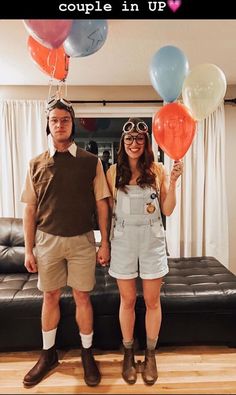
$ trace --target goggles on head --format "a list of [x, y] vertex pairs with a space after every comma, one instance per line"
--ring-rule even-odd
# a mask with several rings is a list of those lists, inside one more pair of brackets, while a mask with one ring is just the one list
[[123, 133], [128, 133], [132, 131], [137, 131], [139, 133], [146, 133], [148, 132], [148, 128], [147, 124], [143, 121], [141, 121], [137, 123], [135, 123], [131, 121], [128, 121], [124, 124], [123, 129]]
[[72, 108], [72, 103], [65, 99], [64, 98], [52, 97], [52, 99], [51, 97], [47, 103], [47, 110], [50, 110], [51, 109], [59, 102], [66, 107], [70, 108], [68, 109]]
[[72, 103], [67, 100], [63, 98], [59, 98], [55, 96], [53, 97], [51, 97], [47, 103], [46, 110], [47, 116], [49, 116], [49, 112], [55, 108], [57, 108], [57, 104], [61, 104], [59, 108], [63, 108], [69, 112], [71, 115], [73, 119], [75, 116], [74, 110], [72, 106]]

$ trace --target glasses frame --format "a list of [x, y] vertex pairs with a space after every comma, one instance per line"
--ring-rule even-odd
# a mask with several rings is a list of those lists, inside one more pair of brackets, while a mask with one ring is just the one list
[[53, 127], [58, 125], [58, 122], [61, 126], [61, 123], [64, 127], [65, 126], [69, 125], [72, 121], [72, 120], [71, 116], [59, 118], [54, 118], [50, 119], [49, 117], [49, 122], [52, 126]]
[[[125, 134], [124, 135], [124, 139], [123, 137], [124, 144], [128, 146], [132, 145], [134, 141], [139, 145], [144, 145], [146, 141], [145, 136], [142, 136], [145, 134], [143, 133], [138, 133], [138, 135], [136, 136], [130, 135], [132, 134], [128, 135], [127, 133]], [[125, 142], [125, 138], [128, 137], [132, 138], [132, 141], [129, 143]], [[139, 138], [137, 137], [141, 136], [144, 137], [142, 141], [142, 143], [138, 142], [137, 138]]]
[[[131, 121], [128, 121], [124, 124], [123, 129], [123, 133], [129, 133], [133, 131], [134, 129], [139, 133], [148, 133], [148, 128], [147, 124], [143, 121], [141, 121], [135, 124], [135, 123]], [[142, 129], [140, 129], [140, 125], [142, 125], [144, 126], [144, 130]], [[127, 126], [130, 125], [131, 125], [131, 128], [127, 130]]]

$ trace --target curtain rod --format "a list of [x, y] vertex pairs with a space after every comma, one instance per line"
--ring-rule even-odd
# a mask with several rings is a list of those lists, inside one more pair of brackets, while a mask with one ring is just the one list
[[[163, 100], [71, 100], [71, 103], [77, 104], [75, 103], [82, 104], [101, 104], [104, 106], [106, 106], [106, 104], [130, 104], [132, 103], [137, 104], [154, 103], [152, 104], [159, 103], [163, 103]], [[224, 99], [224, 103], [229, 104], [236, 104], [236, 98], [232, 98], [234, 99]]]

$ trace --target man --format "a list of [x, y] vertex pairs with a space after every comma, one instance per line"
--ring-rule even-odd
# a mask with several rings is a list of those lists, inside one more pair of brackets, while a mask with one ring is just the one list
[[104, 172], [106, 173], [106, 172], [109, 168], [111, 164], [109, 162], [110, 157], [110, 153], [109, 150], [104, 150], [103, 153], [102, 157], [101, 161], [102, 159], [102, 164]]
[[37, 363], [25, 376], [23, 382], [26, 387], [34, 386], [41, 381], [46, 374], [58, 364], [58, 358], [55, 346], [56, 331], [60, 318], [60, 312], [59, 303], [61, 288], [67, 285], [72, 287], [76, 308], [76, 320], [80, 333], [82, 346], [81, 353], [84, 372], [84, 379], [87, 385], [95, 386], [100, 382], [101, 376], [92, 353], [93, 323], [93, 312], [89, 292], [93, 289], [95, 282], [96, 251], [92, 221], [92, 214], [96, 206], [101, 234], [101, 245], [97, 253], [97, 261], [103, 266], [109, 261], [108, 224], [108, 207], [106, 198], [110, 195], [100, 160], [94, 155], [78, 147], [73, 140], [75, 126], [74, 121], [75, 115], [71, 103], [62, 98], [52, 100], [48, 103], [47, 112], [47, 134], [51, 134], [53, 145], [45, 152], [31, 160], [21, 199], [26, 204], [23, 219], [25, 242], [25, 266], [30, 273], [38, 272], [38, 288], [43, 291], [42, 324], [43, 349]]

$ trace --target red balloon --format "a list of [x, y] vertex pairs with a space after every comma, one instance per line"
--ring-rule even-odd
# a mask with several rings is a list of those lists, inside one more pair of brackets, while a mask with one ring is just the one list
[[80, 118], [80, 122], [84, 129], [86, 129], [88, 131], [92, 132], [96, 130], [97, 128], [97, 123], [96, 118]]
[[42, 20], [32, 19], [30, 20], [23, 20], [24, 24], [27, 30], [32, 37], [45, 46], [49, 48], [59, 48], [63, 43], [69, 34], [72, 26], [72, 20]]
[[170, 103], [163, 106], [160, 111], [155, 114], [153, 122], [153, 132], [155, 139], [157, 143], [166, 154], [171, 158], [175, 160], [181, 159], [185, 155], [189, 148], [192, 142], [195, 135], [196, 127], [196, 121], [192, 117], [188, 109], [183, 105], [179, 103]]
[[64, 48], [62, 47], [55, 49], [50, 49], [37, 42], [33, 37], [29, 36], [28, 41], [28, 49], [33, 60], [37, 64], [41, 70], [47, 74], [52, 78], [59, 80], [64, 80], [67, 76], [69, 68], [69, 58], [66, 54]]

